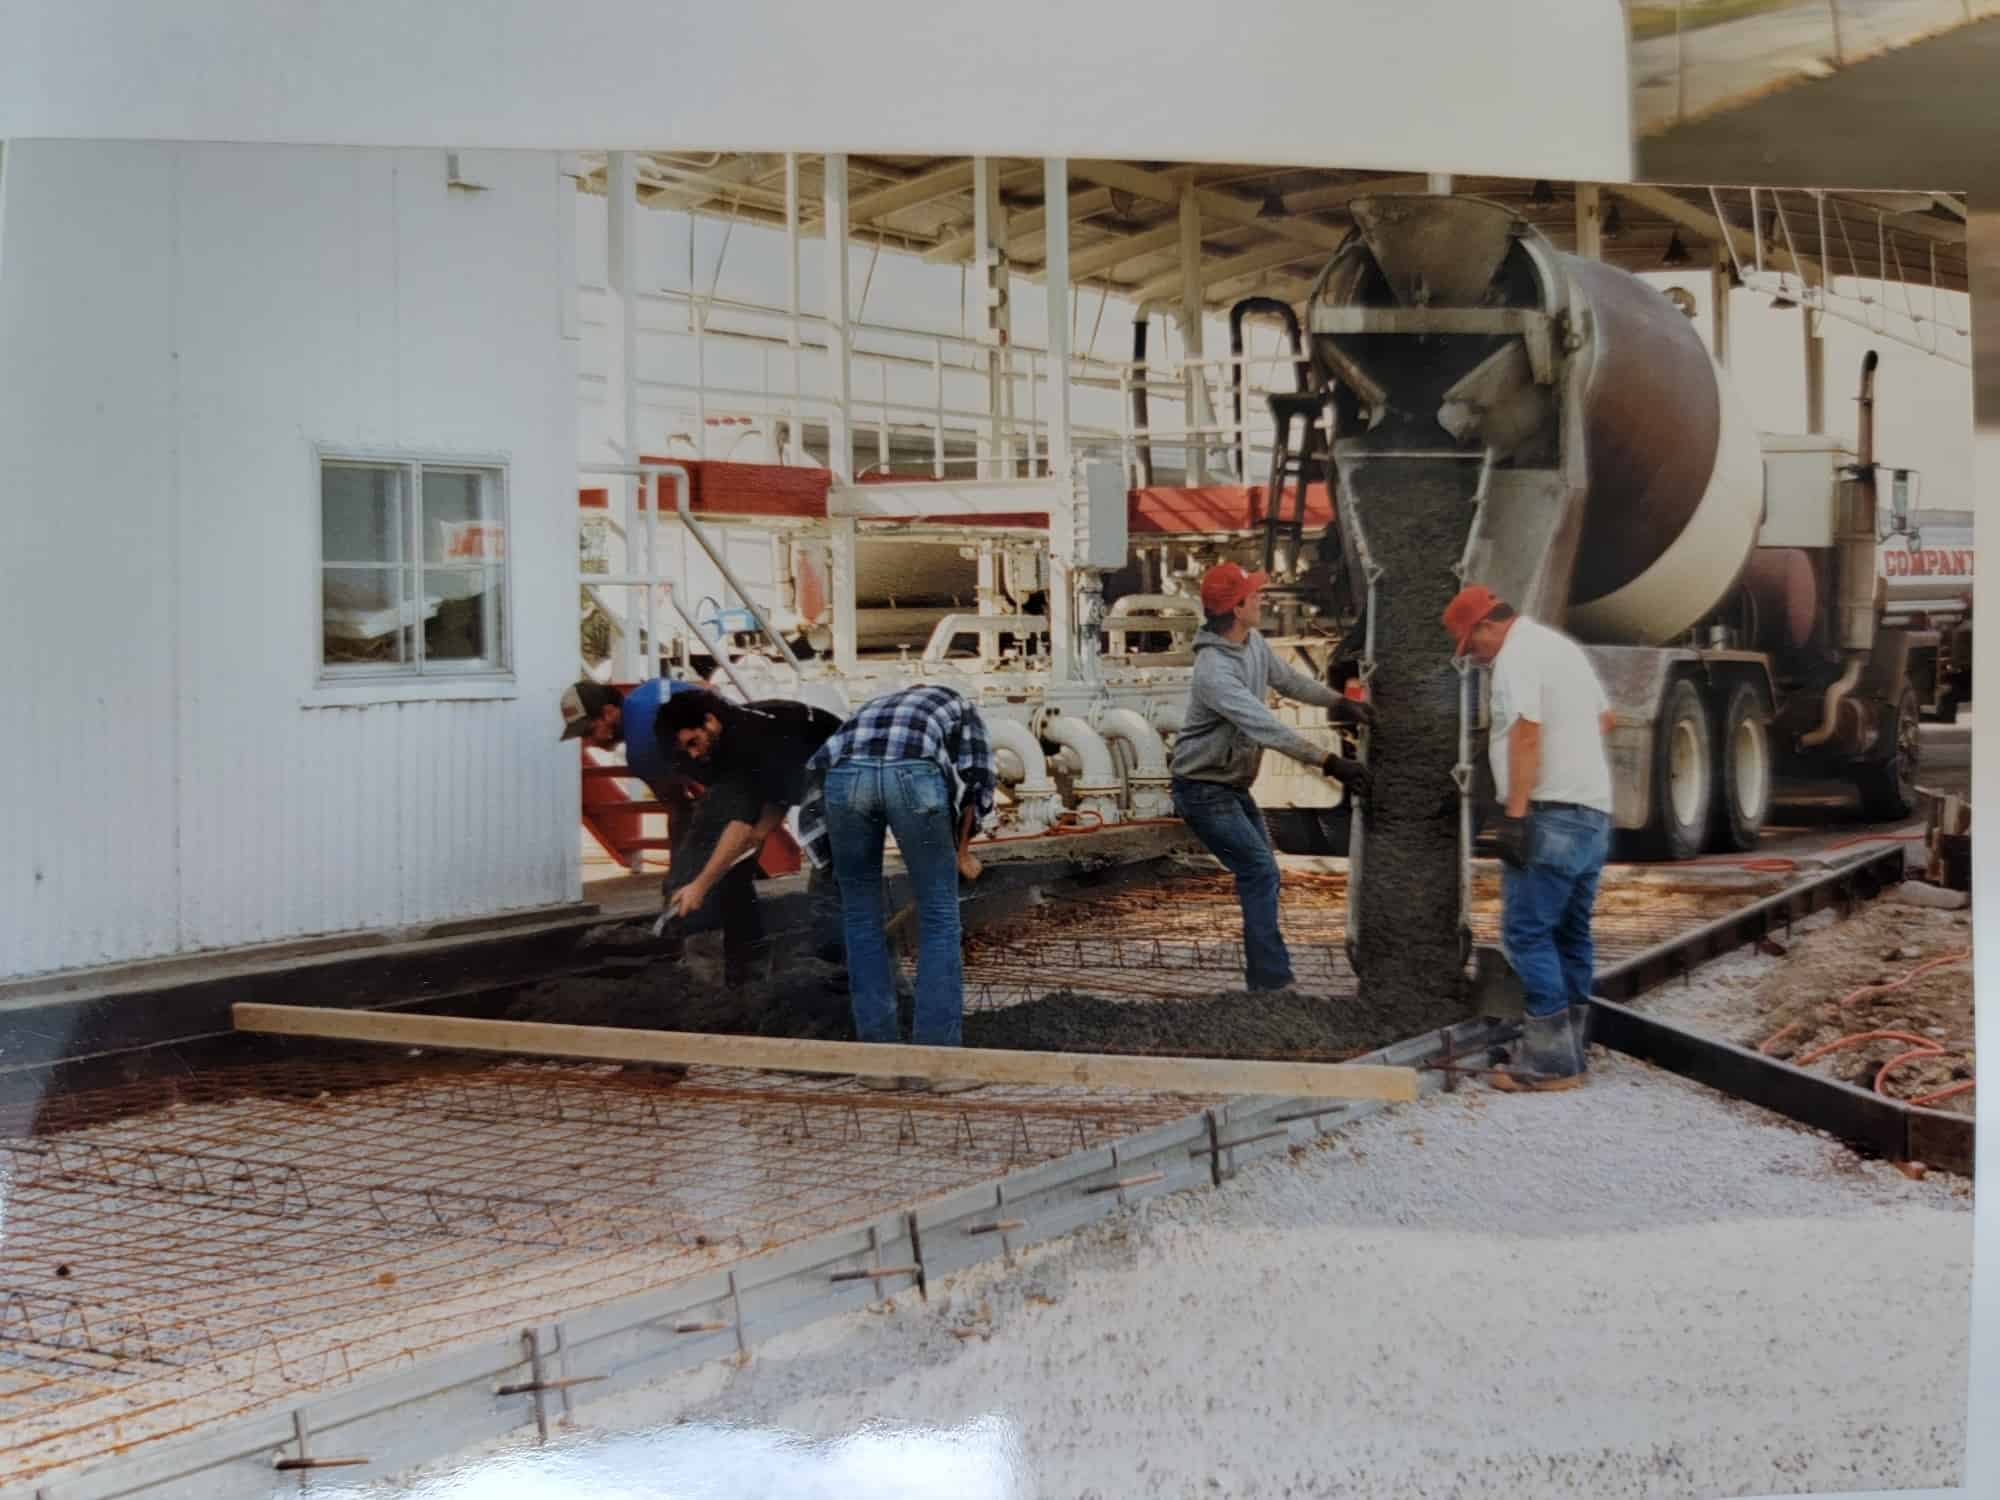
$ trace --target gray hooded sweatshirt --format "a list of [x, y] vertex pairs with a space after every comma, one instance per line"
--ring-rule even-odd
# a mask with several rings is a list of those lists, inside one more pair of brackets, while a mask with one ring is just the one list
[[1331, 708], [1345, 701], [1340, 693], [1282, 664], [1257, 631], [1235, 644], [1204, 628], [1194, 638], [1195, 663], [1186, 713], [1174, 747], [1170, 772], [1177, 778], [1225, 784], [1247, 790], [1256, 780], [1264, 749], [1273, 749], [1316, 768], [1329, 752], [1282, 722], [1267, 705], [1267, 694], [1274, 688], [1283, 698]]

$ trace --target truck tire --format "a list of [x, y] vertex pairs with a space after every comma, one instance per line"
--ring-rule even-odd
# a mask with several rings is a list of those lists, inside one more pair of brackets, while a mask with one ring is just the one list
[[1918, 800], [1916, 784], [1920, 765], [1920, 707], [1914, 687], [1906, 686], [1899, 700], [1891, 745], [1886, 757], [1857, 769], [1854, 778], [1864, 816], [1875, 822], [1900, 822], [1914, 815]]
[[1657, 724], [1653, 755], [1652, 806], [1645, 844], [1654, 858], [1679, 861], [1699, 856], [1707, 842], [1714, 796], [1714, 741], [1707, 712], [1695, 682], [1682, 677], [1668, 685]]
[[1768, 727], [1769, 717], [1761, 694], [1753, 683], [1739, 680], [1728, 688], [1720, 718], [1715, 757], [1717, 769], [1713, 815], [1715, 847], [1740, 853], [1756, 848], [1769, 809], [1772, 792], [1772, 762]]

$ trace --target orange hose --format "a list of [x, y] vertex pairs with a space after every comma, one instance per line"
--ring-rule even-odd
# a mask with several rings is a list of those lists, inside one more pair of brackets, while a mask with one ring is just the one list
[[1889, 1098], [1883, 1082], [1890, 1072], [1908, 1062], [1944, 1055], [1945, 1050], [1933, 1041], [1926, 1045], [1898, 1055], [1884, 1063], [1877, 1071], [1873, 1085], [1875, 1092]]
[[1963, 1080], [1936, 1091], [1905, 1101], [1914, 1107], [1928, 1107], [1938, 1101], [1972, 1090], [1976, 1087], [1976, 1080]]
[[[1793, 1064], [1802, 1067], [1833, 1052], [1870, 1040], [1896, 1040], [1911, 1043], [1913, 1049], [1890, 1059], [1878, 1068], [1873, 1081], [1873, 1091], [1886, 1098], [1896, 1098], [1884, 1086], [1887, 1076], [1897, 1068], [1917, 1060], [1952, 1055], [1952, 1051], [1931, 1038], [1893, 1030], [1874, 1030], [1848, 1034], [1791, 1059]], [[1864, 995], [1883, 995], [1901, 988], [1931, 970], [1971, 959], [1969, 948], [1927, 960], [1891, 983], [1861, 985], [1840, 998], [1836, 1005], [1845, 1007]], [[1974, 1089], [1977, 1080], [1964, 1080], [1904, 1102], [1920, 1108]], [[1758, 1045], [1758, 1053], [1769, 1056], [1774, 1045], [1801, 1028], [1804, 1023], [1793, 1022], [1773, 1033]]]
[[1929, 1048], [1941, 1051], [1932, 1039], [1901, 1031], [1887, 1030], [1873, 1030], [1846, 1035], [1792, 1059], [1796, 1066], [1804, 1066], [1830, 1053], [1862, 1042], [1879, 1039], [1905, 1041], [1921, 1048]]
[[[1092, 810], [1065, 811], [1057, 815], [1050, 828], [1035, 833], [1003, 835], [990, 835], [974, 841], [971, 847], [975, 850], [982, 844], [1020, 841], [1071, 836], [1081, 832], [1096, 831], [1107, 827], [1119, 829], [1167, 825], [1181, 822], [1179, 818], [1158, 818], [1124, 821], [1114, 825], [1107, 824], [1103, 815]], [[1085, 818], [1094, 819], [1095, 823], [1085, 824], [1080, 821]]]
[[1800, 1029], [1802, 1023], [1795, 1022], [1787, 1025], [1769, 1036], [1759, 1045], [1758, 1050], [1760, 1054], [1769, 1055], [1773, 1047], [1785, 1037]]

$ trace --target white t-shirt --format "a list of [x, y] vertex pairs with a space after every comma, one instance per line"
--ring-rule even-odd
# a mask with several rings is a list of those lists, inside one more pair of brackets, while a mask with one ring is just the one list
[[1540, 725], [1540, 766], [1531, 801], [1571, 803], [1611, 813], [1612, 779], [1599, 716], [1610, 706], [1601, 684], [1584, 650], [1567, 636], [1527, 617], [1517, 617], [1491, 667], [1490, 761], [1502, 805], [1508, 796], [1508, 737], [1515, 720], [1525, 718]]

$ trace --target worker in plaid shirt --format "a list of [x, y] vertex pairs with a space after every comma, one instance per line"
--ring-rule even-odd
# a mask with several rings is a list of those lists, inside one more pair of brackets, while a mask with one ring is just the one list
[[[854, 1021], [859, 1040], [894, 1043], [900, 1040], [891, 961], [886, 937], [882, 877], [885, 836], [892, 832], [910, 875], [917, 909], [918, 957], [912, 1041], [920, 1045], [959, 1045], [963, 1005], [963, 966], [958, 901], [958, 877], [977, 877], [978, 864], [965, 848], [973, 831], [993, 815], [995, 764], [984, 722], [972, 702], [946, 687], [925, 684], [885, 694], [866, 703], [810, 759], [799, 822], [802, 847], [817, 869], [831, 864], [840, 892]], [[876, 1087], [958, 1092], [974, 1084], [903, 1079], [865, 1080]]]

